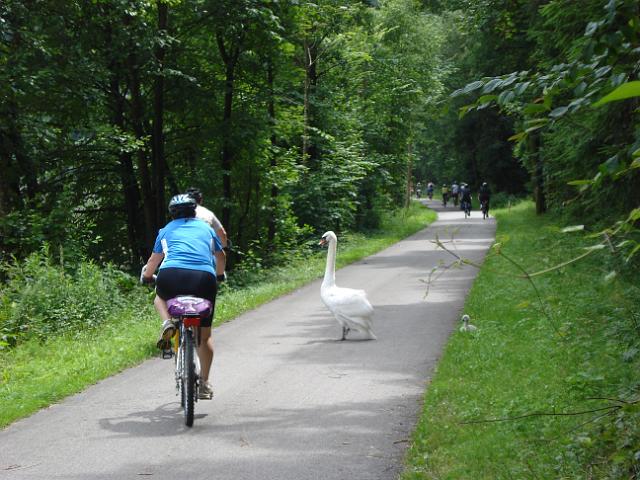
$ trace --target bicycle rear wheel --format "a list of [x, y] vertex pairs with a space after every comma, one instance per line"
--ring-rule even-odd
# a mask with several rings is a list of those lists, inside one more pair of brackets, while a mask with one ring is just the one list
[[183, 365], [182, 388], [182, 402], [184, 410], [186, 426], [190, 427], [193, 425], [195, 404], [196, 386], [195, 359], [194, 360], [195, 345], [193, 335], [190, 330], [184, 330], [184, 349], [182, 357], [184, 362]]

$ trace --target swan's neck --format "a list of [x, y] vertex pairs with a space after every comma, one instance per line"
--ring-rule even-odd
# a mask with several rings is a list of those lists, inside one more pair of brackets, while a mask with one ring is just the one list
[[335, 266], [337, 246], [336, 242], [329, 242], [327, 258], [325, 273], [323, 282], [321, 286], [331, 286], [335, 285]]

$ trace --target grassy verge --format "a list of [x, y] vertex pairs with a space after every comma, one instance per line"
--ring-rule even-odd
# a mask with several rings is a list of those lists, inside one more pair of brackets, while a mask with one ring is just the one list
[[[35, 411], [81, 390], [87, 386], [156, 354], [154, 344], [159, 323], [152, 306], [153, 292], [141, 289], [134, 302], [116, 317], [112, 318], [101, 328], [53, 338], [45, 342], [29, 341], [7, 351], [0, 352], [0, 428]], [[224, 287], [216, 306], [216, 324], [220, 324], [311, 281], [324, 273], [324, 251], [311, 258], [297, 259], [288, 264], [268, 272], [258, 284], [235, 290]], [[415, 204], [408, 210], [386, 219], [380, 233], [369, 235], [350, 235], [341, 240], [338, 266], [343, 266], [380, 250], [423, 228], [435, 219], [435, 213]]]
[[[605, 280], [606, 274], [623, 263], [607, 251], [597, 252], [583, 260], [533, 278], [545, 306], [538, 303], [536, 294], [528, 281], [514, 277], [521, 272], [503, 256], [493, 254], [485, 262], [468, 298], [465, 309], [479, 330], [473, 333], [454, 332], [425, 395], [424, 409], [407, 456], [407, 465], [401, 479], [459, 479], [637, 478], [640, 470], [640, 341], [640, 301], [637, 271]], [[592, 242], [579, 233], [562, 233], [557, 218], [536, 216], [530, 203], [525, 203], [509, 210], [496, 211], [501, 251], [531, 273], [559, 264], [584, 252], [583, 247]]]

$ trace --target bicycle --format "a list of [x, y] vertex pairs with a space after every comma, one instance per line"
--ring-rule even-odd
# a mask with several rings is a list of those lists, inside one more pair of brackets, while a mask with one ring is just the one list
[[[185, 418], [185, 425], [189, 427], [193, 426], [195, 405], [199, 397], [201, 368], [197, 350], [201, 341], [201, 320], [210, 316], [212, 309], [211, 301], [197, 297], [185, 295], [172, 298], [167, 301], [168, 311], [175, 323], [176, 331], [170, 344], [162, 350], [162, 359], [168, 359], [173, 357], [175, 361], [175, 377], [177, 395], [179, 395]], [[146, 267], [143, 267], [140, 277], [140, 284], [146, 283], [143, 277]], [[154, 284], [157, 278], [155, 273], [149, 283]]]
[[185, 418], [185, 425], [189, 427], [193, 426], [195, 405], [198, 399], [201, 382], [200, 374], [201, 370], [199, 357], [197, 351], [201, 341], [201, 320], [211, 314], [212, 305], [210, 301], [202, 298], [191, 296], [179, 296], [166, 301], [169, 313], [176, 323], [176, 333], [173, 338], [173, 343], [169, 349], [164, 349], [162, 354], [163, 358], [175, 357], [175, 376], [177, 395], [179, 395]]
[[461, 206], [465, 213], [465, 218], [469, 217], [470, 216], [471, 208], [471, 202], [467, 201], [462, 201], [461, 204]]
[[489, 217], [488, 210], [489, 212], [489, 202], [488, 200], [484, 200], [482, 201], [481, 202], [481, 210], [483, 214], [483, 219], [485, 219]]

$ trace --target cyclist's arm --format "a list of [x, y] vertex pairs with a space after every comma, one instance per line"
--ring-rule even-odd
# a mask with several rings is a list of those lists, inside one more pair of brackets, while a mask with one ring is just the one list
[[226, 231], [222, 225], [220, 225], [219, 228], [215, 228], [215, 231], [219, 238], [223, 247], [227, 247], [228, 245], [227, 239], [227, 235]]
[[226, 263], [226, 254], [223, 249], [219, 251], [216, 251], [214, 254], [216, 261], [216, 274], [217, 276], [222, 275], [224, 275], [225, 271]]
[[221, 242], [218, 237], [214, 237], [212, 241], [211, 248], [215, 259], [216, 265], [216, 276], [219, 277], [225, 274], [226, 262], [226, 254], [224, 250]]
[[145, 271], [142, 276], [146, 281], [150, 282], [152, 279], [155, 272], [162, 262], [164, 258], [164, 253], [156, 253], [152, 253], [147, 262]]

